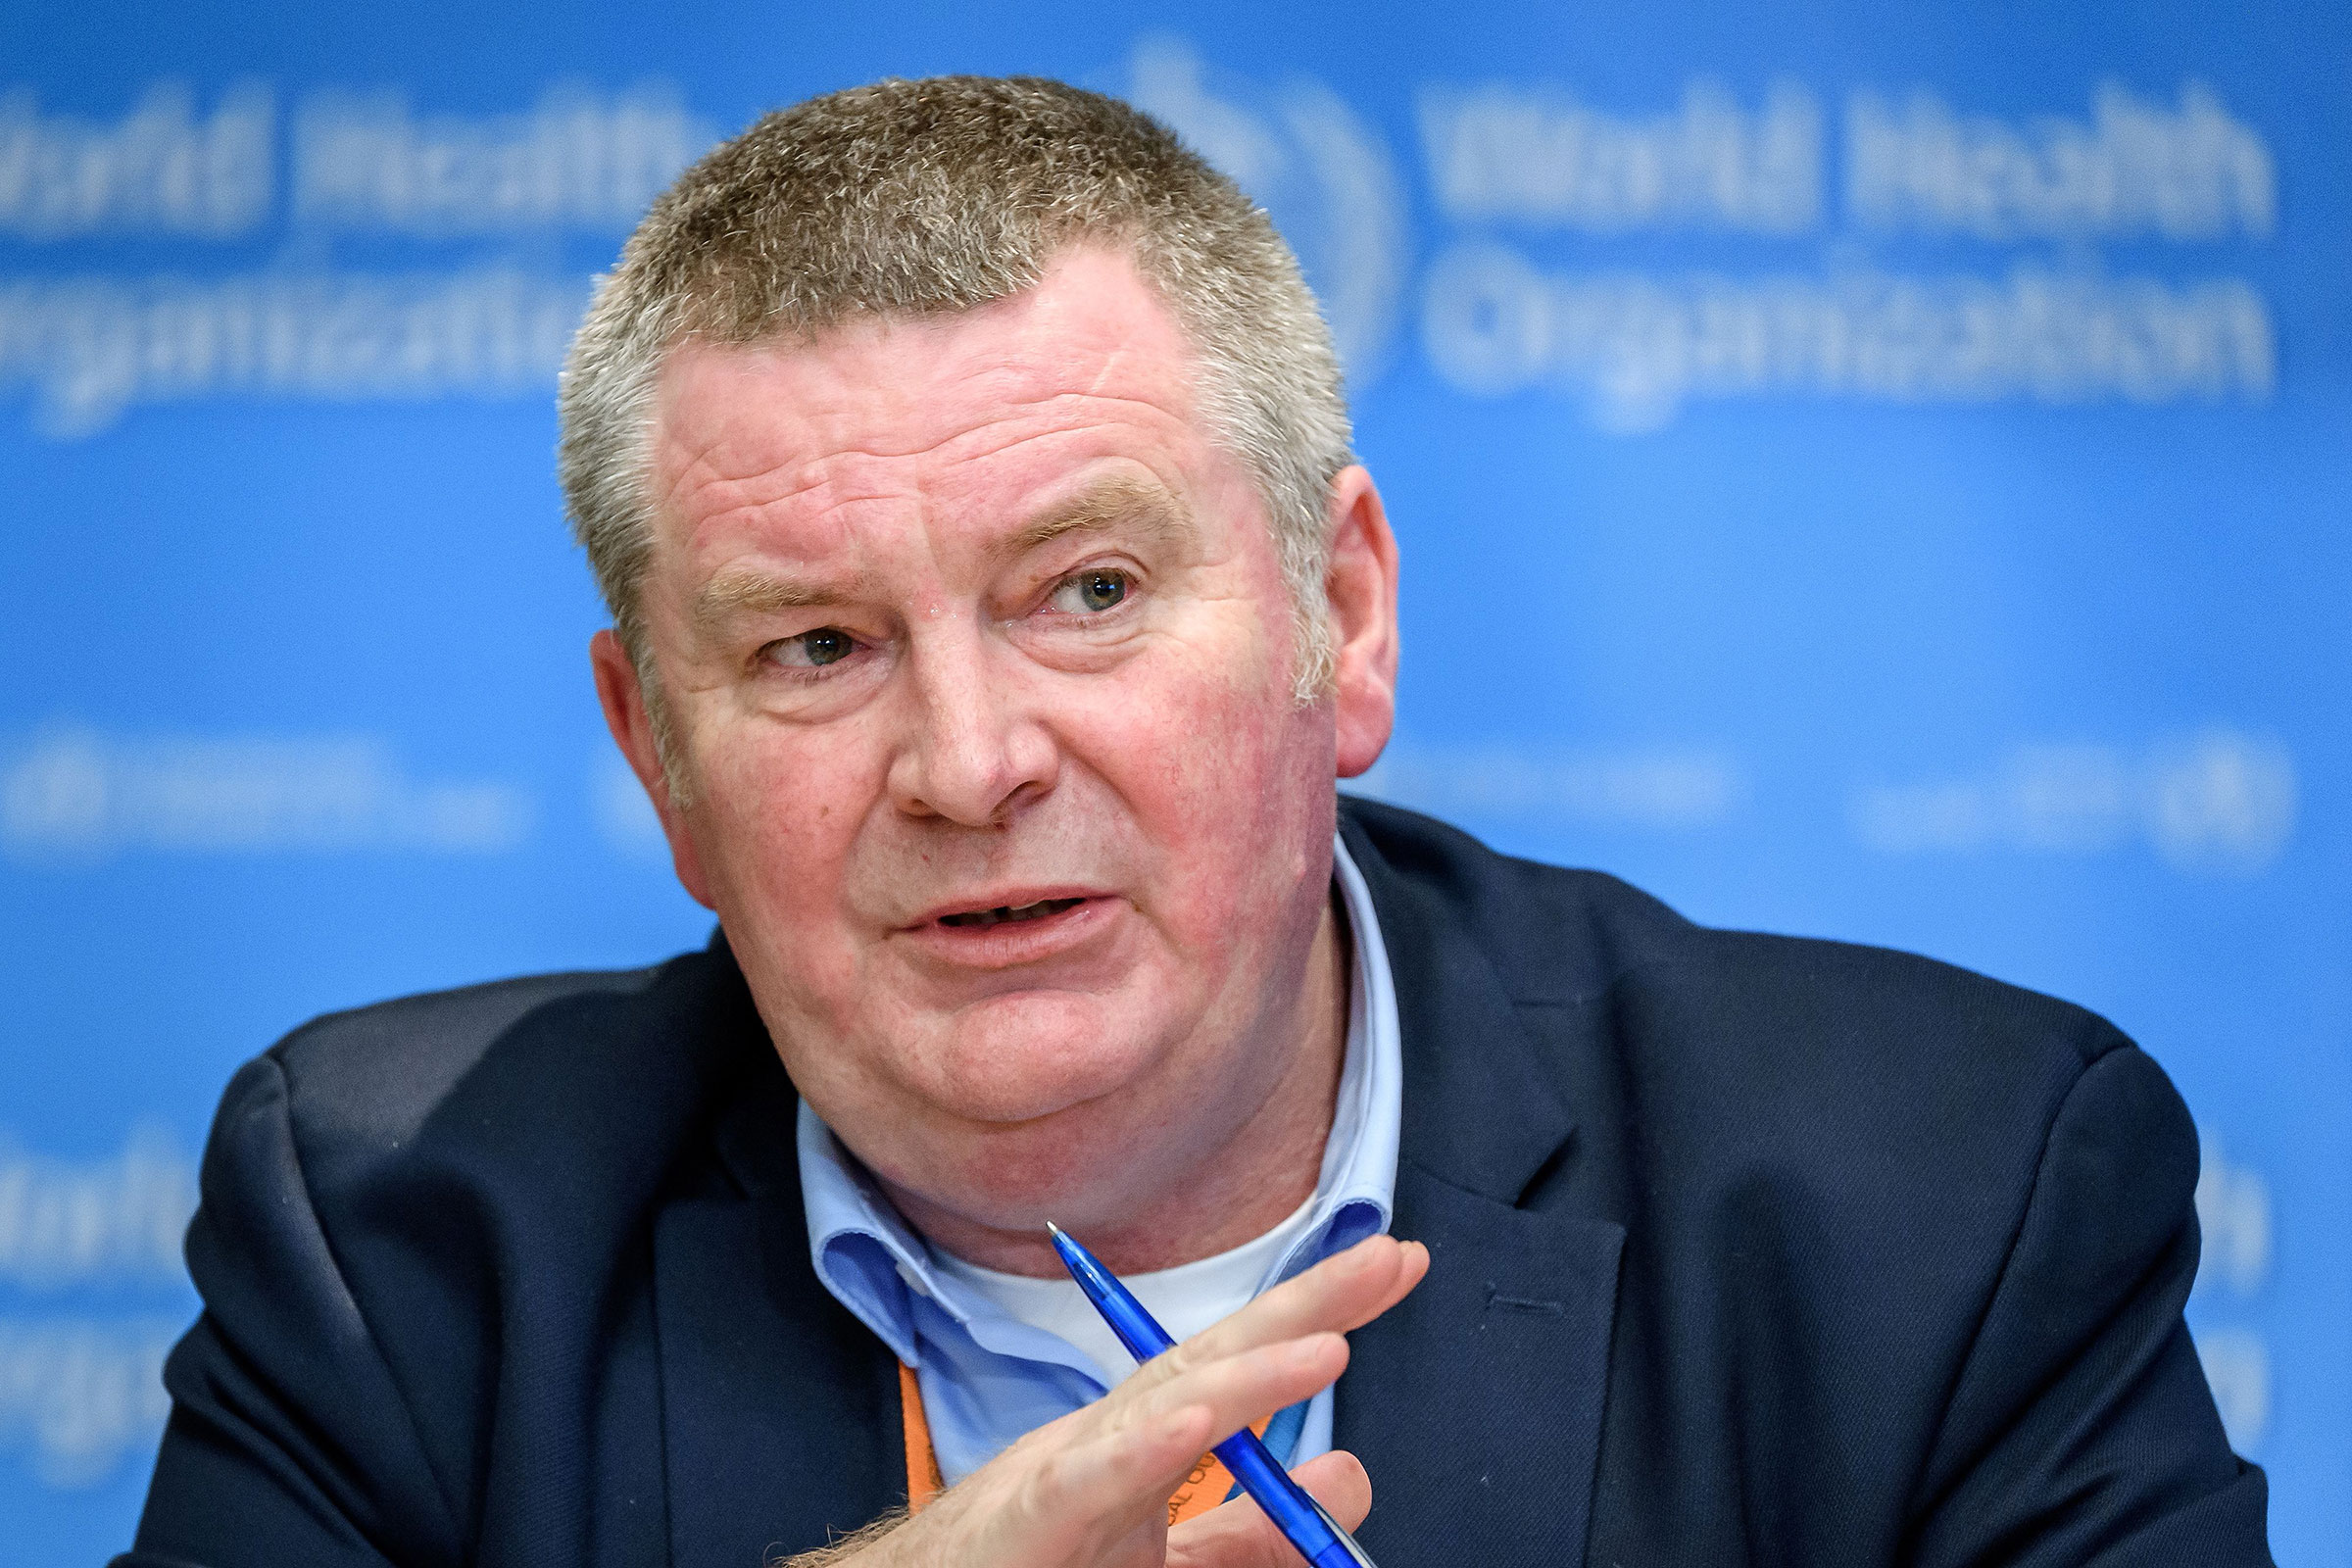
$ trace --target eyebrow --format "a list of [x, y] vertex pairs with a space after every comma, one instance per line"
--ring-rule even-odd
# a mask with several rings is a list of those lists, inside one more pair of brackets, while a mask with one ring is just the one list
[[1158, 485], [1123, 477], [1106, 480], [1044, 511], [997, 548], [1000, 556], [1019, 556], [1072, 532], [1132, 530], [1169, 545], [1189, 545], [1197, 534], [1190, 515], [1174, 497]]
[[697, 593], [693, 613], [696, 623], [706, 628], [716, 627], [735, 615], [770, 613], [786, 610], [844, 603], [848, 596], [836, 591], [736, 565], [720, 571]]
[[[1047, 509], [990, 552], [1002, 558], [1015, 558], [1071, 533], [1130, 530], [1177, 547], [1189, 545], [1197, 535], [1192, 519], [1175, 498], [1158, 485], [1122, 477], [1104, 481]], [[731, 617], [851, 603], [864, 582], [847, 591], [732, 565], [715, 574], [696, 595], [692, 617], [707, 630], [722, 627]]]

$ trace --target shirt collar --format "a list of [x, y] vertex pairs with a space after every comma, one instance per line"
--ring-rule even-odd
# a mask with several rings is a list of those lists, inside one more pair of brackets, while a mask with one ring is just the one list
[[[910, 1366], [921, 1367], [923, 1331], [913, 1302], [919, 1294], [987, 1352], [1078, 1369], [1101, 1384], [1101, 1370], [1060, 1337], [1013, 1320], [933, 1266], [929, 1250], [866, 1171], [804, 1100], [797, 1110], [798, 1158], [813, 1265], [828, 1291]], [[1264, 1289], [1389, 1226], [1392, 1215], [1401, 1113], [1401, 1047], [1393, 978], [1369, 890], [1343, 842], [1334, 837], [1334, 874], [1350, 931], [1353, 954], [1347, 1042], [1334, 1117], [1313, 1200], [1315, 1218], [1258, 1288]]]

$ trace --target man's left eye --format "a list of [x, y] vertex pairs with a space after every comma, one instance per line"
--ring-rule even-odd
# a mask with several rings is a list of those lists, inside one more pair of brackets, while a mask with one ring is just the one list
[[1098, 613], [1115, 607], [1127, 597], [1132, 582], [1126, 572], [1111, 568], [1095, 568], [1076, 573], [1057, 584], [1050, 601], [1055, 610], [1075, 613]]

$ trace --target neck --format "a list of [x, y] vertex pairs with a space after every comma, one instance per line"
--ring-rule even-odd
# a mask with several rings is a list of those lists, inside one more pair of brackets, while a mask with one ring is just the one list
[[[1348, 930], [1335, 894], [1325, 906], [1309, 954], [1298, 1008], [1293, 1013], [1286, 1067], [1256, 1107], [1217, 1146], [1193, 1152], [1183, 1164], [1183, 1180], [1165, 1183], [1116, 1213], [1090, 1215], [1079, 1239], [1115, 1273], [1130, 1274], [1169, 1268], [1230, 1250], [1275, 1228], [1314, 1193], [1333, 1120], [1348, 1033], [1350, 972]], [[1040, 1226], [1006, 1229], [990, 1226], [884, 1180], [883, 1185], [908, 1222], [944, 1250], [983, 1267], [1042, 1278], [1059, 1278], [1065, 1270]]]

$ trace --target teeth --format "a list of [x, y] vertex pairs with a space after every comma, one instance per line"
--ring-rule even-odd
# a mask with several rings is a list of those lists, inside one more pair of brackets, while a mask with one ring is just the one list
[[1034, 920], [1071, 907], [1084, 900], [1076, 898], [1041, 900], [1018, 907], [999, 906], [990, 909], [960, 913], [944, 917], [941, 923], [967, 928], [986, 928], [1002, 922]]

